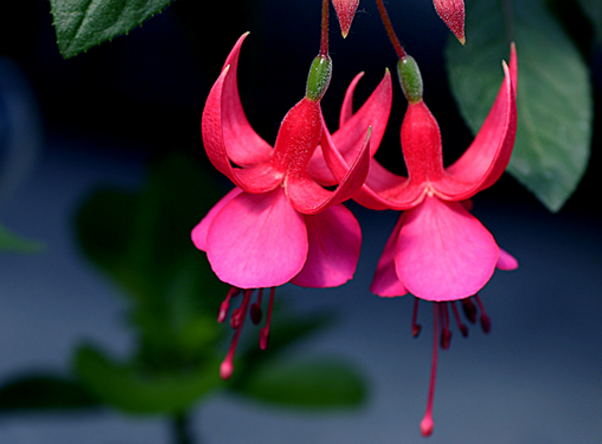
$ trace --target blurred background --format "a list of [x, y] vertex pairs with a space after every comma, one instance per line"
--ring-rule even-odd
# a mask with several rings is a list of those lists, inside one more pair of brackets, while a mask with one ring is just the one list
[[[132, 303], [82, 239], [81, 211], [101, 185], [135, 193], [146, 187], [149, 170], [177, 151], [211, 178], [211, 191], [205, 196], [186, 196], [187, 217], [201, 219], [210, 203], [228, 190], [229, 182], [212, 171], [202, 147], [200, 121], [204, 100], [234, 42], [243, 32], [252, 31], [243, 47], [238, 79], [243, 103], [251, 124], [266, 141], [273, 141], [284, 113], [303, 96], [308, 67], [319, 48], [319, 5], [310, 9], [306, 1], [246, 0], [211, 2], [180, 0], [132, 32], [66, 61], [59, 55], [48, 0], [23, 0], [5, 5], [0, 32], [0, 126], [24, 133], [21, 151], [1, 139], [3, 164], [0, 168], [0, 220], [7, 229], [43, 245], [41, 252], [26, 254], [3, 253], [0, 257], [0, 382], [47, 371], [66, 376], [72, 375], [74, 349], [86, 340], [123, 357], [140, 347], [127, 314]], [[475, 213], [503, 247], [517, 257], [521, 268], [511, 273], [498, 272], [481, 294], [494, 326], [490, 336], [473, 327], [468, 340], [455, 333], [451, 350], [440, 354], [433, 443], [538, 443], [597, 442], [602, 438], [602, 349], [597, 316], [602, 310], [602, 232], [597, 177], [600, 166], [599, 134], [595, 132], [590, 166], [578, 190], [558, 214], [551, 214], [508, 175], [475, 198]], [[239, 396], [227, 390], [192, 406], [187, 424], [199, 443], [329, 443], [333, 441], [395, 443], [422, 442], [418, 427], [426, 401], [431, 354], [430, 311], [423, 306], [420, 317], [425, 330], [419, 339], [410, 338], [411, 297], [380, 300], [368, 290], [374, 268], [397, 215], [393, 212], [370, 212], [350, 203], [364, 230], [364, 244], [356, 279], [339, 289], [313, 291], [287, 285], [276, 296], [287, 311], [309, 316], [324, 311], [335, 313], [335, 321], [293, 348], [294, 356], [340, 356], [362, 376], [367, 392], [360, 406], [325, 411], [284, 407]], [[0, 412], [0, 443], [172, 443], [170, 424], [159, 414], [123, 414], [119, 409], [96, 405], [91, 409]], [[450, 34], [429, 2], [395, 1], [387, 6], [403, 44], [421, 65], [425, 86], [425, 100], [440, 123], [447, 162], [457, 158], [473, 139], [452, 102], [444, 70], [442, 50]], [[363, 1], [347, 40], [343, 40], [333, 19], [330, 34], [335, 77], [323, 102], [326, 121], [334, 130], [346, 86], [359, 71], [366, 71], [358, 89], [359, 104], [379, 82], [386, 66], [394, 72], [396, 58], [372, 3]], [[395, 84], [394, 110], [378, 158], [394, 171], [404, 171], [398, 140], [405, 102]], [[101, 226], [109, 226], [127, 206], [89, 216]], [[595, 91], [599, 95], [599, 51], [590, 53]]]

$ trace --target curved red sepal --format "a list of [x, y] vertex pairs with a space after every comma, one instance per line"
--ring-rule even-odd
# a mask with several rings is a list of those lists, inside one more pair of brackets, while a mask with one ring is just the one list
[[510, 67], [503, 65], [505, 76], [494, 103], [486, 119], [473, 142], [467, 150], [456, 162], [446, 169], [446, 175], [453, 180], [448, 182], [444, 180], [436, 185], [437, 190], [442, 193], [442, 197], [452, 200], [462, 200], [470, 198], [479, 191], [487, 188], [497, 181], [509, 163], [516, 135], [517, 119], [515, 88], [517, 76], [517, 59], [514, 44], [511, 48]]

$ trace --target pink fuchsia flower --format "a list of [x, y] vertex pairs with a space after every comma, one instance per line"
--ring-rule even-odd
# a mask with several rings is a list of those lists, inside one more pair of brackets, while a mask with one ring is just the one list
[[461, 43], [465, 45], [465, 11], [464, 0], [433, 0], [434, 7], [441, 18]]
[[[230, 350], [220, 369], [223, 379], [232, 374], [235, 349], [246, 315], [250, 311], [252, 320], [258, 324], [261, 317], [260, 305], [263, 289], [271, 288], [266, 326], [260, 331], [260, 346], [266, 348], [275, 288], [288, 282], [301, 286], [319, 288], [339, 286], [351, 279], [355, 271], [360, 251], [361, 233], [357, 219], [340, 203], [351, 197], [363, 184], [369, 168], [369, 126], [366, 122], [370, 119], [374, 100], [369, 100], [357, 120], [357, 124], [365, 128], [364, 134], [350, 150], [358, 154], [338, 183], [334, 191], [327, 190], [319, 184], [308, 165], [326, 132], [319, 102], [329, 80], [330, 62], [318, 56], [310, 72], [307, 95], [290, 110], [283, 120], [273, 148], [256, 133], [247, 121], [239, 97], [236, 75], [240, 49], [246, 34], [239, 39], [227, 59], [221, 74], [209, 93], [202, 117], [202, 128], [204, 145], [210, 161], [235, 184], [235, 188], [219, 201], [192, 232], [192, 240], [198, 248], [206, 252], [213, 270], [220, 279], [232, 286], [221, 308], [218, 321], [225, 321], [232, 297], [243, 293], [242, 304], [232, 313], [231, 324], [236, 331]], [[312, 161], [312, 169], [326, 171], [324, 160], [316, 157]], [[258, 293], [257, 302], [250, 304], [255, 289]]]
[[[470, 198], [495, 183], [507, 166], [512, 152], [516, 130], [516, 111], [515, 92], [517, 73], [516, 52], [512, 45], [509, 67], [504, 64], [505, 77], [490, 112], [471, 146], [457, 161], [447, 168], [443, 166], [441, 137], [438, 125], [422, 99], [422, 83], [417, 66], [411, 57], [406, 57], [398, 66], [402, 87], [409, 102], [401, 130], [401, 141], [408, 177], [398, 176], [383, 168], [375, 159], [371, 160], [370, 172], [365, 184], [353, 198], [366, 207], [379, 210], [386, 209], [405, 210], [401, 215], [383, 251], [370, 290], [383, 297], [394, 297], [411, 293], [417, 298], [434, 302], [434, 324], [435, 338], [432, 375], [427, 412], [421, 425], [422, 433], [427, 437], [433, 430], [432, 412], [437, 358], [437, 343], [439, 336], [442, 348], [447, 349], [450, 343], [450, 309], [463, 335], [468, 334], [468, 329], [460, 320], [455, 301], [460, 301], [470, 322], [476, 321], [477, 311], [474, 300], [481, 311], [481, 324], [486, 333], [490, 328], [490, 321], [477, 294], [490, 279], [496, 267], [505, 270], [515, 269], [519, 265], [511, 255], [500, 249], [491, 234], [469, 211], [471, 207]], [[336, 178], [344, 172], [351, 154], [329, 157], [329, 162]], [[421, 329], [416, 322], [418, 306], [416, 300], [412, 325], [412, 334], [417, 335]], [[347, 105], [341, 112], [342, 123], [352, 113]], [[348, 104], [353, 94], [353, 84], [347, 92]]]

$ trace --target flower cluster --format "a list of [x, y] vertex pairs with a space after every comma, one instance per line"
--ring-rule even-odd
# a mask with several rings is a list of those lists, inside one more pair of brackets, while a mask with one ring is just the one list
[[[232, 181], [234, 187], [192, 231], [192, 241], [205, 252], [216, 275], [231, 286], [217, 317], [223, 323], [231, 311], [230, 324], [235, 331], [229, 351], [220, 369], [224, 380], [232, 376], [236, 346], [247, 315], [255, 324], [261, 323], [263, 292], [270, 291], [266, 324], [260, 331], [260, 347], [267, 347], [275, 288], [290, 283], [304, 287], [321, 288], [341, 286], [355, 275], [362, 238], [359, 222], [342, 203], [350, 198], [369, 209], [402, 211], [378, 262], [370, 290], [381, 297], [395, 297], [410, 293], [416, 297], [411, 331], [416, 337], [421, 329], [417, 321], [418, 299], [433, 303], [434, 352], [427, 408], [420, 429], [426, 437], [433, 431], [432, 413], [438, 348], [449, 349], [451, 337], [450, 320], [451, 315], [464, 337], [469, 330], [460, 319], [457, 301], [470, 322], [476, 322], [479, 309], [482, 328], [487, 333], [491, 325], [478, 293], [492, 277], [495, 269], [512, 270], [519, 265], [513, 257], [499, 247], [491, 233], [471, 214], [471, 197], [497, 182], [511, 158], [517, 124], [516, 105], [517, 58], [515, 48], [511, 46], [509, 65], [503, 64], [504, 78], [490, 112], [472, 144], [458, 160], [445, 168], [439, 126], [423, 100], [422, 76], [415, 60], [407, 55], [392, 32], [385, 13], [383, 19], [399, 56], [397, 74], [408, 104], [399, 135], [408, 177], [392, 174], [374, 159], [386, 129], [392, 102], [391, 76], [389, 71], [356, 113], [353, 109], [353, 95], [362, 74], [353, 79], [342, 104], [339, 129], [331, 134], [322, 117], [321, 102], [330, 82], [332, 65], [323, 36], [321, 52], [311, 65], [305, 97], [295, 104], [283, 119], [273, 148], [252, 129], [242, 108], [237, 85], [237, 70], [240, 51], [246, 34], [237, 41], [208, 97], [202, 119], [203, 145], [212, 164]], [[435, 8], [460, 41], [464, 41], [464, 4], [462, 0], [434, 0]], [[348, 33], [359, 0], [333, 0], [344, 36]], [[242, 294], [241, 305], [230, 311], [232, 298]]]

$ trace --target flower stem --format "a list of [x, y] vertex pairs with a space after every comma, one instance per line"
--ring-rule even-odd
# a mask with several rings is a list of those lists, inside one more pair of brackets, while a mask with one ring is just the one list
[[174, 444], [193, 444], [194, 442], [190, 428], [190, 417], [188, 412], [181, 412], [173, 415], [171, 421], [174, 439]]
[[320, 56], [324, 57], [328, 56], [329, 36], [329, 0], [322, 0], [322, 9], [321, 32], [321, 39]]
[[403, 48], [394, 30], [390, 19], [384, 4], [383, 0], [375, 0], [382, 20], [390, 40], [394, 47], [398, 55], [399, 59], [402, 59], [407, 55]]

